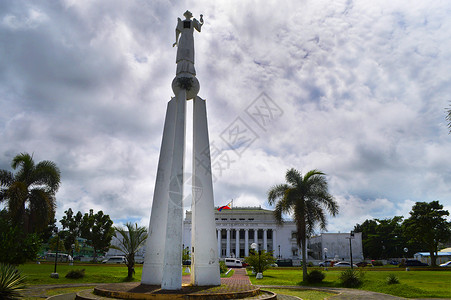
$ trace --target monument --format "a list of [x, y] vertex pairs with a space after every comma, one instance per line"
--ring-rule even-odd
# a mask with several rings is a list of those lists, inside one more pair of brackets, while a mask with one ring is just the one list
[[197, 95], [200, 89], [194, 65], [194, 29], [200, 33], [203, 23], [203, 16], [198, 20], [192, 17], [192, 13], [187, 10], [184, 14], [185, 20], [178, 19], [176, 29], [176, 40], [173, 46], [177, 46], [176, 66], [176, 75], [172, 83], [172, 88], [175, 95], [168, 103], [167, 107], [157, 172], [146, 249], [145, 261], [143, 267], [141, 283], [149, 285], [160, 285], [162, 290], [178, 290], [182, 288], [182, 242], [183, 208], [184, 166], [186, 110], [186, 101], [193, 99], [193, 144], [192, 191], [192, 224], [191, 251], [192, 261], [191, 284], [195, 286], [210, 286], [220, 285], [220, 278], [214, 214], [214, 202], [212, 182], [211, 164], [206, 107], [206, 101]]

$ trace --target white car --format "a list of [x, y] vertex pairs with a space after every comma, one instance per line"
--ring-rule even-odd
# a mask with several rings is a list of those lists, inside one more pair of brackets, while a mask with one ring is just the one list
[[[350, 268], [351, 267], [351, 263], [349, 262], [338, 262], [334, 264], [333, 267], [346, 267]], [[353, 267], [356, 268], [357, 268], [357, 265], [353, 264]]]
[[449, 261], [445, 263], [438, 265], [441, 267], [451, 267], [451, 261]]
[[107, 264], [126, 264], [126, 260], [124, 256], [112, 256], [102, 261], [102, 263]]

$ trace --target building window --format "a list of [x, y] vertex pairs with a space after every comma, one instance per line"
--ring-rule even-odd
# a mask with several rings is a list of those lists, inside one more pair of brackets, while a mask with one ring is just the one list
[[236, 218], [232, 218], [229, 220], [236, 220]]
[[272, 239], [273, 237], [272, 238], [273, 234], [273, 230], [268, 230], [267, 233], [267, 237], [268, 239]]
[[220, 220], [217, 218], [215, 218], [215, 220]]
[[228, 218], [223, 218], [220, 220], [226, 221], [227, 219]]
[[239, 238], [241, 239], [245, 239], [245, 231], [244, 230], [240, 230]]
[[253, 221], [255, 219], [253, 218], [248, 218], [249, 221]]
[[244, 221], [246, 219], [244, 218], [239, 218], [240, 221]]
[[227, 237], [227, 231], [225, 230], [221, 230], [221, 237], [222, 239], [226, 239]]
[[258, 239], [263, 239], [263, 230], [259, 230], [256, 232], [258, 232], [257, 237], [258, 235]]

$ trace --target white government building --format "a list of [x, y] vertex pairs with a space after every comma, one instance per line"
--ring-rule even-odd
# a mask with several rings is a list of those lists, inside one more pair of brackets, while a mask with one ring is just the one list
[[[273, 251], [275, 257], [281, 259], [290, 259], [296, 261], [301, 259], [302, 253], [296, 242], [296, 227], [294, 221], [286, 221], [282, 225], [278, 225], [271, 210], [264, 209], [260, 207], [234, 207], [231, 209], [224, 209], [220, 211], [216, 210], [215, 214], [217, 237], [218, 252], [221, 258], [228, 257], [234, 257], [243, 258], [249, 255], [250, 244], [256, 243], [259, 250]], [[308, 260], [314, 263], [325, 259], [346, 260], [350, 261], [350, 233], [323, 233], [309, 239], [307, 244], [308, 256]], [[362, 242], [361, 233], [355, 233], [351, 241], [353, 262], [357, 262], [363, 260]], [[183, 227], [183, 239], [184, 247], [189, 247], [191, 250], [191, 211], [186, 211]]]
[[[235, 207], [215, 212], [218, 252], [221, 258], [230, 257], [244, 258], [249, 255], [250, 244], [255, 242], [261, 250], [273, 251], [274, 256], [279, 259], [291, 259], [294, 265], [301, 262], [302, 254], [296, 242], [296, 229], [294, 221], [285, 221], [282, 226], [277, 224], [272, 211], [258, 207]], [[350, 246], [349, 241], [350, 233], [323, 233], [309, 239], [307, 244], [308, 254], [308, 260], [315, 264], [326, 259], [345, 260], [350, 261]], [[353, 262], [363, 261], [361, 233], [355, 233], [351, 242]], [[187, 211], [183, 225], [183, 246], [191, 248], [191, 211]], [[142, 261], [145, 254], [145, 247], [141, 247], [136, 256], [138, 261]], [[119, 250], [110, 249], [106, 256], [122, 255]], [[119, 244], [118, 240], [114, 237], [111, 244]]]

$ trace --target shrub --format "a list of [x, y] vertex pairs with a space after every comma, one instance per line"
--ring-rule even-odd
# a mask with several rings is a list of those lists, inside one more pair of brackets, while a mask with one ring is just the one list
[[83, 278], [85, 275], [85, 269], [76, 269], [68, 272], [65, 277], [71, 279], [76, 279]]
[[382, 261], [373, 261], [372, 264], [374, 266], [383, 266], [383, 265]]
[[362, 270], [357, 271], [352, 269], [347, 269], [340, 274], [339, 279], [342, 283], [344, 287], [349, 287], [351, 288], [360, 286], [363, 282], [364, 274]]
[[18, 270], [14, 266], [7, 264], [0, 264], [0, 299], [10, 300], [11, 299], [18, 299], [23, 296], [19, 293], [25, 288], [24, 283], [24, 278]]
[[306, 278], [306, 282], [311, 283], [321, 283], [326, 276], [322, 271], [318, 270], [312, 270], [312, 271], [308, 273]]
[[220, 274], [221, 273], [226, 273], [228, 269], [227, 266], [226, 266], [224, 261], [219, 261]]
[[264, 250], [257, 252], [253, 250], [251, 250], [248, 257], [246, 257], [244, 261], [250, 265], [256, 273], [262, 273], [266, 270], [273, 264], [274, 264], [276, 260], [271, 252], [268, 252]]
[[394, 274], [392, 273], [388, 275], [386, 279], [387, 284], [391, 285], [392, 284], [399, 284], [399, 280], [397, 276]]

